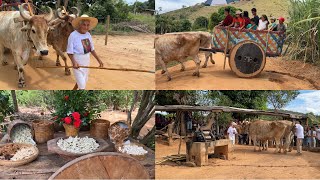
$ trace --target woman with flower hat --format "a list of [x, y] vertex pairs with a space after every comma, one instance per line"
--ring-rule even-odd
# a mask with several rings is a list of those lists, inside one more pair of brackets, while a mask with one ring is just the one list
[[93, 55], [100, 65], [100, 67], [104, 67], [102, 62], [95, 51], [91, 35], [88, 31], [96, 27], [98, 21], [95, 17], [90, 17], [87, 15], [83, 15], [77, 18], [72, 21], [72, 25], [75, 30], [70, 35], [68, 39], [67, 53], [72, 62], [73, 66], [73, 70], [76, 81], [76, 83], [73, 90], [84, 90], [86, 86], [88, 80], [89, 68], [81, 68], [78, 66], [90, 66], [90, 53]]

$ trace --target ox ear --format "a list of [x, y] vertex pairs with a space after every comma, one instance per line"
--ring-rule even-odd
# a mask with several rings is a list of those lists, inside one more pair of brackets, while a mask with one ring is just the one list
[[14, 19], [14, 23], [24, 22], [23, 21], [25, 20], [20, 16], [15, 18]]
[[32, 28], [28, 25], [24, 26], [21, 28], [21, 31], [25, 32], [26, 31], [31, 29]]

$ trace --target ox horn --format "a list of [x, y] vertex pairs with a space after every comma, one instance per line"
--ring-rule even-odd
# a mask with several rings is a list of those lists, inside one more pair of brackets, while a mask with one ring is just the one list
[[19, 9], [21, 17], [25, 20], [30, 21], [32, 17], [33, 16], [31, 16], [25, 12], [24, 6], [28, 3], [23, 3], [20, 7]]
[[49, 7], [48, 7], [49, 9], [49, 13], [44, 16], [44, 19], [48, 22], [50, 22], [53, 18], [53, 12], [51, 8]]
[[[79, 9], [76, 7], [71, 7], [71, 11], [74, 12], [72, 13], [76, 15], [76, 17], [79, 17], [80, 13]], [[73, 10], [75, 11], [72, 11]]]
[[66, 13], [64, 16], [60, 7], [59, 9], [58, 7], [57, 11], [57, 15], [59, 19], [65, 20], [67, 17]]

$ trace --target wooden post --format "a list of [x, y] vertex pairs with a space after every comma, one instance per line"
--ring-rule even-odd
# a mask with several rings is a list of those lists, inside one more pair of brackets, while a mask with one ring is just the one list
[[108, 36], [110, 25], [110, 15], [107, 16], [106, 24], [106, 28], [105, 41], [105, 45], [107, 45], [108, 40]]
[[227, 28], [227, 35], [226, 44], [224, 52], [224, 68], [222, 69], [225, 69], [226, 63], [227, 54], [228, 50], [229, 46], [228, 48], [229, 42], [229, 32], [230, 28], [228, 26]]
[[172, 139], [173, 127], [174, 122], [173, 122], [169, 124], [168, 127], [168, 140], [169, 146], [171, 146], [173, 141]]

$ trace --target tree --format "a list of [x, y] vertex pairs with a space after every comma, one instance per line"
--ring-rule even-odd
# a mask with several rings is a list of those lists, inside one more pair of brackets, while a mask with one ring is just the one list
[[207, 29], [208, 27], [208, 18], [204, 17], [205, 16], [201, 16], [197, 18], [196, 19], [193, 24], [193, 28], [194, 30], [201, 29]]
[[299, 91], [283, 90], [279, 90], [281, 91], [268, 91], [267, 99], [270, 104], [272, 105], [275, 110], [279, 110], [286, 106], [287, 104], [293, 100], [299, 95]]
[[[155, 111], [155, 101], [154, 103], [155, 95], [155, 91], [146, 90], [142, 92], [142, 95], [138, 112], [133, 122], [132, 126], [132, 130], [131, 134], [133, 138], [137, 138], [139, 135], [141, 130], [144, 126], [150, 119], [154, 113]], [[144, 139], [149, 139], [152, 137], [144, 137]], [[149, 133], [149, 136], [152, 136], [152, 134], [150, 135]]]
[[13, 113], [14, 111], [14, 109], [12, 105], [10, 100], [10, 96], [8, 92], [1, 90], [0, 93], [0, 123], [4, 121], [5, 117]]
[[17, 99], [15, 90], [11, 90], [11, 95], [13, 103], [14, 109], [15, 112], [19, 112]]
[[225, 6], [227, 7], [222, 7], [218, 9], [218, 12], [216, 12], [212, 13], [209, 19], [209, 29], [211, 30], [222, 21], [225, 17], [224, 12], [225, 8], [229, 8], [230, 10], [230, 14], [234, 17], [237, 10], [241, 10], [242, 9], [238, 9], [232, 6]]

